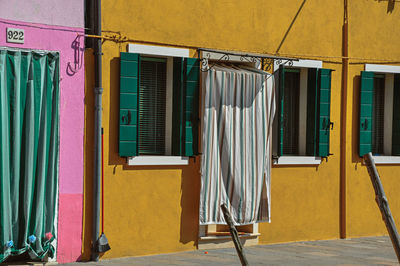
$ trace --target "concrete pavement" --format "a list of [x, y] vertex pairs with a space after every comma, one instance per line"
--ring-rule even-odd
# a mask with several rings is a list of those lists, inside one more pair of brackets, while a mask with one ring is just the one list
[[[342, 240], [334, 240], [312, 241], [268, 245], [262, 245], [244, 248], [249, 265], [399, 265], [389, 237], [367, 237]], [[73, 263], [64, 265], [84, 266], [101, 265], [209, 265], [241, 265], [238, 257], [234, 248], [227, 248], [223, 249], [217, 249], [207, 250], [207, 255], [204, 250], [200, 250], [185, 252], [150, 256], [136, 257], [132, 257], [104, 260], [97, 262]]]

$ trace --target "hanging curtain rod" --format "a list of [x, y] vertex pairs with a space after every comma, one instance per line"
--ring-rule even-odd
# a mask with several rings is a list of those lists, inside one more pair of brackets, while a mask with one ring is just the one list
[[[252, 53], [242, 53], [234, 51], [229, 51], [210, 49], [198, 48], [198, 56], [202, 63], [201, 71], [205, 72], [211, 69], [220, 62], [229, 61], [245, 62], [256, 63], [260, 63], [262, 68], [266, 70], [270, 70], [275, 60], [280, 64], [284, 61], [286, 61], [282, 64], [286, 64], [292, 66], [294, 61], [299, 61], [298, 59], [294, 58], [276, 56], [264, 54]], [[212, 65], [209, 64], [209, 59], [214, 61]]]

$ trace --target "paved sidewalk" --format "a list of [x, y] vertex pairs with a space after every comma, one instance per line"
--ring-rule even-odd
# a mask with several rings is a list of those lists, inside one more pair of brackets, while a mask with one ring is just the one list
[[[367, 237], [354, 239], [314, 241], [290, 243], [286, 244], [263, 245], [244, 248], [247, 259], [250, 265], [398, 265], [396, 256], [389, 237]], [[96, 262], [77, 263], [65, 264], [68, 265], [83, 266], [96, 265], [209, 265], [241, 265], [238, 257], [234, 248], [229, 248], [225, 249], [217, 249], [207, 250], [208, 254], [203, 251], [198, 250], [194, 251], [151, 256], [122, 258], [117, 259], [103, 260]]]

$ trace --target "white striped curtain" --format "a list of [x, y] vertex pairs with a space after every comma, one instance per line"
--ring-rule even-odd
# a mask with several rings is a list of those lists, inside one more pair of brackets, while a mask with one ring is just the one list
[[256, 69], [224, 65], [217, 65], [203, 75], [203, 87], [202, 110], [203, 114], [201, 180], [200, 209], [200, 224], [226, 224], [220, 205], [226, 202], [236, 225], [242, 225], [270, 221], [270, 179], [272, 136], [272, 124], [275, 111], [275, 92], [273, 77], [266, 72]]

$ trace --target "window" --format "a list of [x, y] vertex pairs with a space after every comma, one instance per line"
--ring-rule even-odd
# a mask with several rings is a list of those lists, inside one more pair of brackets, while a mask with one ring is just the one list
[[[198, 112], [199, 74], [199, 59], [178, 56], [184, 49], [144, 46], [136, 45], [137, 50], [145, 53], [121, 53], [120, 86], [120, 108], [119, 155], [125, 157], [131, 157], [128, 162], [138, 162], [138, 164], [187, 164], [187, 158], [183, 159], [185, 163], [180, 162], [182, 156], [193, 156], [198, 154], [198, 129], [199, 123]], [[153, 156], [150, 161], [144, 162], [148, 157], [143, 156]]]
[[278, 164], [316, 164], [320, 163], [320, 157], [326, 157], [330, 155], [329, 150], [329, 137], [333, 124], [330, 119], [330, 104], [331, 74], [332, 70], [322, 68], [322, 62], [318, 61], [304, 60], [298, 62], [294, 62], [293, 66], [278, 65], [280, 69], [276, 72], [276, 77], [278, 81], [278, 111], [276, 115], [274, 141], [275, 146], [274, 151]]
[[387, 163], [398, 162], [392, 158], [390, 159], [386, 156], [400, 156], [400, 67], [373, 65], [366, 65], [366, 71], [361, 72], [360, 108], [359, 135], [359, 154], [361, 157], [368, 152], [372, 152], [377, 163]]
[[165, 139], [166, 123], [166, 114], [169, 110], [166, 109], [166, 79], [167, 60], [162, 58], [154, 58], [142, 57], [140, 62], [139, 107], [139, 143], [138, 151], [139, 155], [166, 155]]

